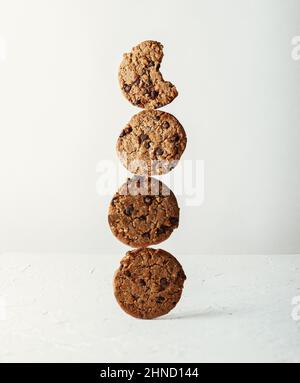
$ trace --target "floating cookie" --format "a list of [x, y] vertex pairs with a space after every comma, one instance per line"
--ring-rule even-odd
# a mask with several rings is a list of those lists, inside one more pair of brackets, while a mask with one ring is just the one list
[[114, 279], [114, 291], [116, 299], [123, 310], [130, 315], [143, 319], [152, 319], [166, 314], [176, 306], [180, 299], [186, 277], [181, 265], [174, 256], [164, 250], [147, 248], [142, 248], [127, 252], [126, 256], [122, 259], [118, 270], [116, 271]]
[[185, 132], [182, 126], [174, 116], [166, 112], [155, 110], [145, 110], [133, 116], [121, 133], [117, 142], [117, 152], [120, 159], [124, 166], [130, 171], [135, 174], [142, 175], [154, 175], [167, 173], [175, 167], [185, 149], [187, 140]]
[[125, 96], [132, 104], [142, 108], [148, 108], [152, 109], [161, 107], [170, 103], [178, 94], [176, 87], [171, 83], [167, 81], [164, 81], [162, 74], [160, 72], [160, 66], [163, 56], [163, 47], [161, 43], [154, 41], [144, 41], [132, 49], [131, 53], [125, 53], [119, 69], [119, 80], [122, 91]]
[[167, 239], [178, 225], [179, 221], [179, 209], [176, 198], [172, 191], [160, 181], [153, 178], [141, 177], [136, 176], [126, 182], [115, 195], [112, 200], [109, 209], [108, 221], [113, 234], [122, 242], [133, 247], [142, 247], [157, 244]]

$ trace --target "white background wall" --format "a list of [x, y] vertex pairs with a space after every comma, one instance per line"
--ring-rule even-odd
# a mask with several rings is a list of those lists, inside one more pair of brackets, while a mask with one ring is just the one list
[[157, 39], [165, 45], [165, 55], [162, 70], [165, 77], [175, 83], [180, 93], [179, 97], [164, 109], [174, 114], [185, 126], [189, 142], [183, 159], [203, 159], [205, 163], [205, 201], [201, 207], [187, 207], [180, 197], [182, 211], [180, 227], [162, 247], [175, 253], [300, 253], [300, 131], [300, 62], [291, 58], [291, 39], [300, 33], [300, 2], [296, 0], [177, 0], [115, 0], [111, 1], [89, 0], [0, 0], [0, 37], [2, 50], [0, 66], [0, 251], [90, 252], [123, 253], [126, 248], [112, 236], [106, 222], [109, 196], [101, 197], [96, 194], [96, 165], [102, 159], [116, 159], [115, 142], [122, 127], [137, 110], [124, 99], [118, 88], [117, 71], [123, 53], [142, 40]]

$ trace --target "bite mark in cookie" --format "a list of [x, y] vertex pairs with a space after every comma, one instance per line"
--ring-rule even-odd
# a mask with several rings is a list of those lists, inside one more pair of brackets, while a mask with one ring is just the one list
[[159, 108], [172, 102], [178, 94], [176, 87], [170, 82], [164, 80], [160, 71], [160, 67], [163, 56], [163, 47], [161, 43], [149, 40], [141, 43], [134, 47], [130, 53], [125, 53], [119, 69], [119, 82], [123, 93], [128, 100], [134, 105], [142, 108], [151, 109]]

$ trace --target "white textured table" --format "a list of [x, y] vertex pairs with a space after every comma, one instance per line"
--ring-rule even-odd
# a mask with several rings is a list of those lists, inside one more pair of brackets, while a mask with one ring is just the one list
[[1, 254], [0, 259], [0, 362], [49, 362], [53, 361], [66, 362], [221, 362], [231, 361], [242, 362], [300, 362], [300, 320], [292, 319], [292, 311], [297, 312], [297, 306], [292, 305], [292, 298], [300, 295], [300, 256], [196, 256], [184, 256], [178, 257], [183, 264], [188, 277], [182, 300], [172, 313], [159, 319], [151, 321], [136, 320], [123, 313], [117, 305], [112, 294], [112, 275], [119, 262], [119, 256], [104, 255], [26, 254]]

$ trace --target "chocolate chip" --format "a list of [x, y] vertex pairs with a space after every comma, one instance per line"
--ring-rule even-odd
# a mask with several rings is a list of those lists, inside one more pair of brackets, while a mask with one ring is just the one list
[[151, 196], [146, 196], [145, 198], [144, 196], [144, 201], [147, 205], [151, 205], [153, 200], [153, 197]]
[[158, 96], [158, 92], [154, 90], [152, 90], [150, 94], [150, 98], [153, 100]]
[[160, 64], [157, 64], [156, 67], [157, 72], [160, 68]]
[[139, 188], [140, 188], [141, 184], [141, 180], [138, 178], [136, 181], [136, 187]]
[[132, 132], [132, 127], [130, 126], [126, 126], [128, 127], [124, 128], [119, 137], [121, 138], [128, 134]]
[[150, 142], [146, 142], [144, 145], [145, 148], [148, 149], [149, 149], [151, 145], [150, 146]]
[[149, 88], [153, 87], [153, 83], [151, 77], [149, 76], [147, 80], [146, 82], [145, 80], [145, 85], [148, 89]]
[[167, 279], [165, 278], [161, 278], [160, 281], [160, 286], [163, 290], [164, 289], [167, 287], [168, 283]]
[[185, 274], [181, 271], [180, 270], [177, 274], [177, 279], [181, 278], [185, 280], [186, 278]]
[[111, 205], [114, 206], [115, 206], [115, 204], [117, 200], [117, 199], [118, 198], [114, 197], [111, 202]]
[[138, 220], [141, 221], [146, 221], [146, 217], [147, 216], [143, 215], [139, 217]]
[[149, 137], [147, 134], [142, 133], [139, 137], [139, 142], [141, 143], [147, 140]]
[[159, 148], [157, 148], [155, 152], [157, 156], [161, 156], [163, 153], [163, 149]]
[[128, 270], [127, 270], [124, 272], [125, 276], [130, 277], [131, 276], [131, 272]]
[[168, 121], [164, 121], [162, 124], [162, 128], [166, 129], [169, 128], [170, 125]]
[[156, 64], [151, 60], [150, 60], [147, 65], [147, 68], [154, 66]]
[[124, 210], [124, 214], [128, 216], [131, 216], [132, 212], [133, 214], [134, 209], [133, 205], [130, 205]]
[[133, 84], [137, 86], [138, 86], [140, 82], [140, 78], [137, 78], [134, 82]]
[[123, 88], [126, 93], [129, 93], [131, 89], [131, 86], [127, 84], [125, 84]]
[[150, 232], [146, 232], [142, 234], [142, 237], [145, 238], [150, 238]]
[[178, 142], [180, 140], [180, 136], [178, 134], [176, 134], [174, 135], [170, 138], [171, 143], [172, 142]]
[[156, 230], [156, 234], [159, 235], [165, 233], [166, 229], [167, 228], [163, 225], [161, 226]]
[[141, 286], [146, 286], [146, 283], [144, 279], [140, 279], [139, 281]]
[[165, 298], [161, 296], [158, 296], [156, 300], [156, 303], [161, 303], [165, 301]]
[[170, 217], [170, 219], [169, 220], [172, 225], [177, 225], [179, 221], [180, 220], [176, 217]]

